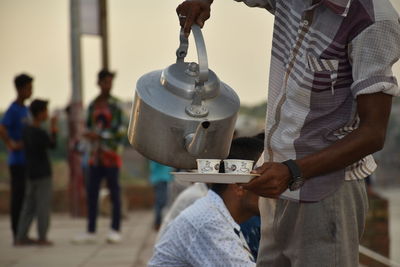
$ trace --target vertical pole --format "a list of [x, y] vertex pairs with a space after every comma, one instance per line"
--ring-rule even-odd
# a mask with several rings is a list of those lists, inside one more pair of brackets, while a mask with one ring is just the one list
[[76, 103], [77, 102], [81, 102], [82, 98], [82, 90], [81, 59], [81, 53], [80, 30], [80, 7], [79, 0], [70, 0], [70, 5], [71, 11], [70, 9], [71, 37], [71, 62], [72, 70], [71, 68], [72, 78], [72, 92], [71, 101]]
[[100, 20], [99, 25], [100, 25], [100, 29], [102, 46], [102, 68], [107, 69], [108, 69], [109, 65], [108, 43], [108, 30], [107, 23], [108, 25], [107, 14], [107, 1], [105, 0], [99, 0], [100, 12], [100, 17], [99, 15]]
[[83, 96], [82, 91], [81, 51], [80, 32], [80, 5], [79, 0], [70, 0], [70, 4], [71, 48], [71, 66], [72, 90], [71, 101], [68, 110], [68, 124], [69, 128], [68, 151], [68, 157], [70, 172], [69, 197], [70, 201], [70, 211], [72, 216], [81, 216], [85, 214], [85, 209], [83, 175], [81, 165], [81, 157], [77, 149], [77, 145], [82, 135], [83, 128], [82, 111], [82, 100]]

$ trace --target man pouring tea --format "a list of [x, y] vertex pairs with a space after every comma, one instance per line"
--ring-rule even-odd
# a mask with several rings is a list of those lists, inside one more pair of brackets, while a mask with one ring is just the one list
[[[364, 179], [376, 169], [376, 164], [371, 154], [383, 148], [393, 96], [398, 96], [400, 92], [391, 68], [400, 56], [400, 28], [398, 15], [388, 0], [375, 1], [363, 0], [235, 0], [248, 6], [262, 8], [275, 15], [268, 90], [267, 122], [265, 126], [265, 140], [264, 163], [254, 171], [261, 175], [242, 187], [266, 198], [260, 200], [260, 207], [264, 228], [261, 241], [257, 266], [355, 266], [359, 265], [358, 252], [359, 241], [363, 233], [368, 205]], [[192, 25], [196, 23], [202, 27], [210, 15], [212, 0], [183, 1], [177, 8], [180, 23], [187, 37]], [[277, 199], [272, 225], [268, 225], [264, 207], [268, 197]]]

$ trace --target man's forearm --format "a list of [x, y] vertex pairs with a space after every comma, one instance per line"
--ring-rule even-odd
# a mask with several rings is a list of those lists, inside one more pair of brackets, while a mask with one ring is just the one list
[[297, 160], [296, 161], [300, 168], [302, 173], [302, 176], [307, 179], [328, 173], [338, 170], [343, 169], [368, 155], [380, 150], [382, 147], [384, 142], [384, 138], [378, 134], [374, 133], [374, 129], [363, 129], [359, 128], [327, 148], [318, 152]]
[[360, 118], [360, 124], [359, 128], [325, 149], [300, 159], [296, 160], [302, 172], [303, 178], [310, 178], [338, 170], [343, 169], [368, 155], [373, 153], [382, 149], [386, 135], [386, 131], [390, 114], [392, 97], [383, 93], [362, 96], [358, 101], [358, 111]]
[[11, 141], [4, 126], [2, 125], [0, 125], [0, 137], [6, 145], [6, 146], [10, 146], [9, 145]]

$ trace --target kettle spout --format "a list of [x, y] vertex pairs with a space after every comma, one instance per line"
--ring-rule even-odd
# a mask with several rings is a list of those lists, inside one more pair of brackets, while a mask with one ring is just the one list
[[206, 145], [207, 134], [210, 123], [209, 121], [202, 121], [198, 126], [195, 132], [195, 133], [188, 134], [185, 138], [185, 146], [187, 151], [193, 156], [197, 156], [204, 152]]

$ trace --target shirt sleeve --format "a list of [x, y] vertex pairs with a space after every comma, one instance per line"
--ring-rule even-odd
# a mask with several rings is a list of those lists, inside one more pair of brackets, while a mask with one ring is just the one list
[[393, 64], [400, 58], [400, 23], [396, 20], [384, 20], [376, 22], [367, 28], [351, 41], [349, 48], [349, 58], [352, 65], [353, 83], [351, 87], [352, 93], [355, 99], [358, 95], [382, 92], [394, 96], [400, 96], [400, 91], [396, 79], [393, 75], [392, 68]]
[[276, 0], [236, 0], [234, 1], [240, 2], [244, 2], [247, 6], [252, 7], [257, 7], [264, 8], [271, 12], [273, 14], [275, 13], [276, 5]]
[[[190, 246], [187, 251], [187, 256], [192, 266], [221, 266], [231, 266], [254, 267], [257, 265], [250, 259], [249, 255], [244, 248], [238, 236], [222, 234], [225, 231], [221, 231], [220, 225], [210, 222], [198, 231], [194, 240], [190, 244]], [[231, 232], [235, 232], [233, 228]]]

